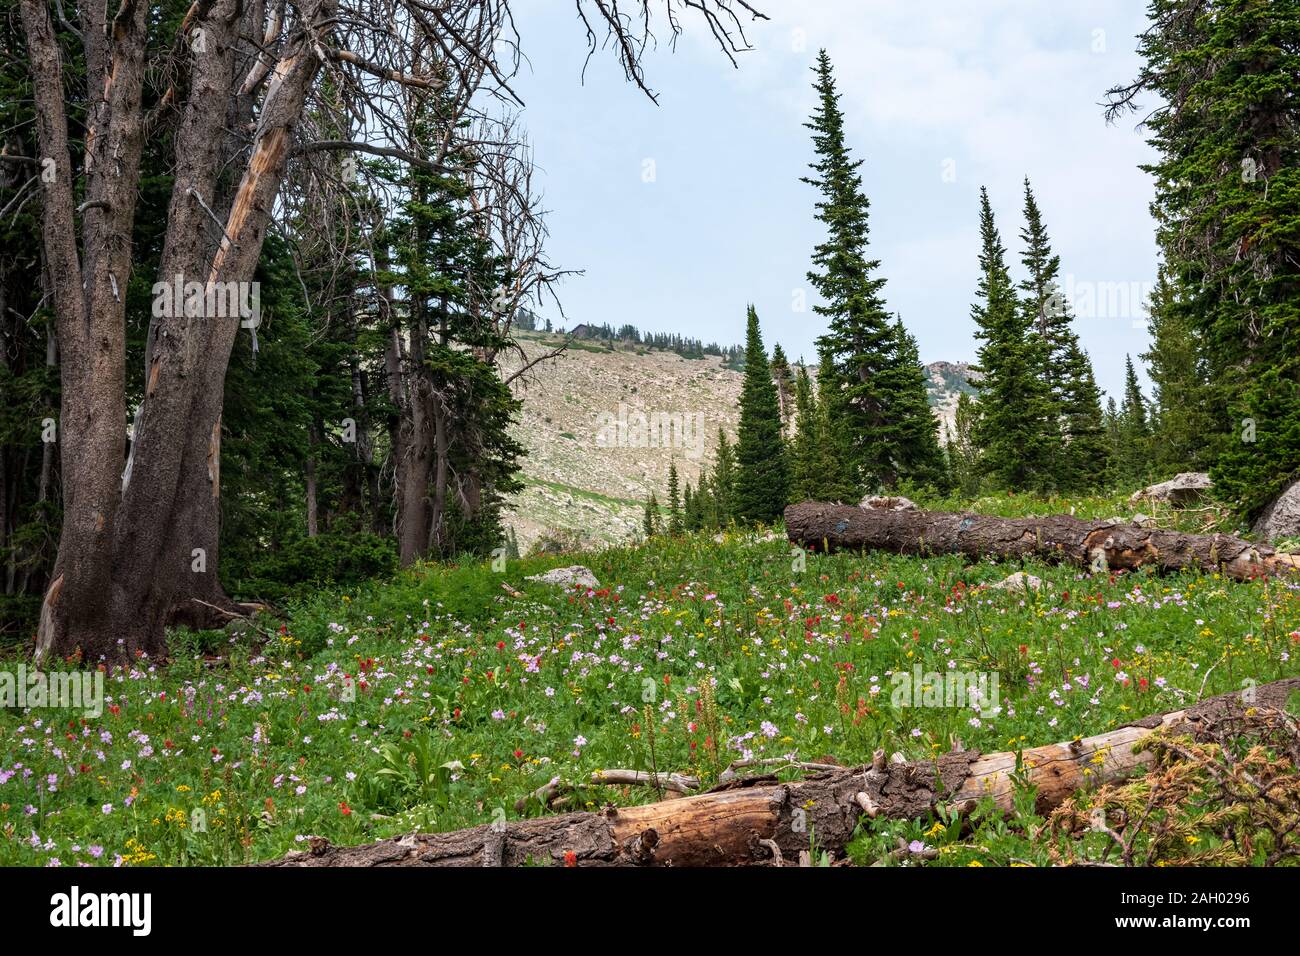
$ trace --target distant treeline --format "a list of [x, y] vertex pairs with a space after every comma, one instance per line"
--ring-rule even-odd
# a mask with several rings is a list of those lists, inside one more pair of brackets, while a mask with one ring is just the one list
[[[744, 365], [745, 349], [740, 345], [722, 346], [715, 342], [705, 343], [698, 339], [667, 333], [642, 332], [634, 325], [624, 324], [616, 329], [608, 323], [599, 325], [580, 324], [567, 331], [577, 339], [604, 343], [612, 347], [618, 344], [640, 346], [647, 349], [673, 352], [685, 358], [699, 359], [709, 355], [722, 357], [724, 366], [741, 370]], [[544, 319], [524, 308], [515, 317], [514, 326], [521, 331], [565, 332], [564, 328], [554, 329], [549, 319]]]

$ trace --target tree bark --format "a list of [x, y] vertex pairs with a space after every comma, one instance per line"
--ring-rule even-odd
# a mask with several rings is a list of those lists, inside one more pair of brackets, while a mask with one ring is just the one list
[[111, 595], [114, 582], [113, 552], [120, 497], [126, 417], [124, 320], [125, 298], [131, 267], [131, 244], [143, 137], [142, 92], [148, 4], [123, 5], [109, 30], [106, 6], [89, 5], [83, 13], [86, 59], [86, 86], [95, 93], [87, 111], [84, 162], [86, 183], [79, 246], [72, 157], [69, 147], [62, 58], [47, 6], [37, 0], [22, 0], [21, 9], [32, 73], [38, 144], [43, 165], [42, 224], [46, 279], [62, 349], [60, 431], [65, 508], [58, 555], [43, 604], [37, 644], [37, 661], [51, 652], [67, 655], [77, 649], [111, 647]]
[[[147, 343], [145, 393], [133, 429], [130, 457], [124, 461], [124, 303], [131, 262], [130, 246], [145, 122], [141, 102], [149, 4], [124, 4], [108, 34], [101, 7], [90, 6], [84, 27], [89, 89], [96, 91], [86, 139], [87, 195], [82, 232], [85, 261], [79, 260], [59, 53], [47, 10], [38, 0], [22, 0], [23, 18], [33, 63], [41, 154], [53, 160], [53, 176], [44, 180], [44, 244], [62, 354], [61, 450], [65, 508], [59, 554], [42, 609], [36, 660], [76, 653], [116, 662], [165, 653], [164, 623], [179, 600], [206, 593], [218, 606], [228, 604], [217, 578], [220, 430], [225, 372], [241, 316], [164, 316], [151, 323]], [[175, 138], [174, 181], [160, 273], [163, 282], [246, 283], [253, 277], [294, 131], [319, 65], [319, 28], [333, 16], [334, 0], [307, 0], [299, 16], [312, 30], [300, 30], [286, 46], [259, 112], [242, 178], [227, 205], [214, 199], [231, 140], [223, 125], [236, 80], [235, 47], [243, 4], [235, 0], [195, 3], [181, 32], [200, 26], [205, 46], [192, 60], [188, 99]]]
[[[645, 805], [492, 824], [441, 834], [414, 834], [357, 847], [335, 848], [318, 839], [309, 851], [298, 851], [261, 866], [517, 866], [532, 861], [589, 866], [665, 866], [770, 865], [777, 856], [796, 860], [815, 838], [817, 849], [837, 856], [849, 842], [862, 815], [899, 819], [923, 819], [941, 803], [967, 814], [987, 795], [1005, 812], [1012, 809], [1017, 754], [953, 751], [932, 761], [887, 761], [880, 750], [870, 766], [815, 773], [801, 781], [778, 784], [772, 776], [736, 779], [702, 794]], [[1045, 814], [1081, 788], [1119, 779], [1152, 763], [1153, 755], [1138, 746], [1157, 731], [1198, 736], [1211, 726], [1243, 717], [1250, 708], [1284, 709], [1290, 694], [1300, 692], [1300, 678], [1292, 678], [1209, 699], [1186, 709], [1150, 717], [1100, 735], [1026, 750], [1020, 756], [1029, 783], [1037, 787], [1037, 811]]]
[[1300, 570], [1300, 557], [1225, 535], [1200, 535], [1059, 515], [1037, 518], [1010, 519], [973, 514], [913, 510], [893, 511], [808, 501], [785, 508], [785, 525], [789, 540], [810, 550], [873, 549], [908, 555], [961, 554], [976, 560], [988, 557], [1011, 559], [1035, 557], [1048, 561], [1074, 564], [1098, 572], [1151, 568], [1161, 573], [1195, 569], [1243, 580], [1287, 570]]

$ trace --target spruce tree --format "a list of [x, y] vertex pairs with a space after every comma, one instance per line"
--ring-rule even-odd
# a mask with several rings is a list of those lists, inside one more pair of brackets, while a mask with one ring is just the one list
[[1018, 302], [1005, 261], [1005, 254], [985, 187], [981, 189], [981, 243], [978, 300], [970, 312], [978, 328], [976, 337], [982, 340], [977, 371], [982, 372], [979, 419], [975, 436], [984, 471], [997, 487], [1016, 491], [1046, 489], [1054, 485], [1054, 456], [1060, 445], [1050, 394], [1041, 376], [1041, 351], [1031, 339], [1024, 311]]
[[1021, 306], [1025, 313], [1025, 324], [1040, 350], [1041, 373], [1047, 382], [1051, 400], [1060, 405], [1065, 388], [1063, 362], [1070, 343], [1076, 340], [1072, 330], [1069, 304], [1063, 300], [1057, 281], [1060, 269], [1060, 258], [1052, 252], [1050, 241], [1030, 184], [1027, 177], [1024, 182], [1024, 225], [1021, 232], [1023, 251], [1021, 260], [1028, 274], [1019, 286], [1022, 293]]
[[806, 368], [801, 366], [795, 380], [794, 400], [795, 410], [795, 433], [790, 443], [791, 461], [791, 501], [802, 501], [816, 499], [818, 489], [817, 458], [818, 422], [817, 404], [812, 391], [811, 379]]
[[735, 517], [736, 462], [735, 451], [724, 430], [720, 427], [712, 481], [715, 515], [714, 524], [719, 527], [728, 527]]
[[828, 54], [821, 50], [814, 68], [818, 106], [807, 127], [811, 130], [817, 161], [811, 165], [814, 175], [801, 180], [819, 189], [816, 217], [825, 227], [826, 237], [815, 248], [808, 278], [823, 300], [814, 310], [827, 319], [828, 329], [818, 340], [819, 350], [830, 360], [830, 373], [839, 384], [824, 390], [823, 402], [830, 398], [832, 414], [842, 419], [849, 441], [845, 471], [856, 486], [890, 484], [898, 478], [896, 464], [901, 456], [885, 431], [890, 418], [889, 397], [881, 379], [895, 360], [896, 339], [883, 297], [884, 279], [876, 275], [880, 261], [868, 258], [869, 202], [862, 189], [859, 160], [853, 160], [845, 141], [843, 116]]
[[1198, 375], [1207, 387], [1189, 396], [1196, 419], [1178, 426], [1175, 435], [1201, 429], [1217, 491], [1236, 501], [1244, 515], [1253, 516], [1300, 472], [1300, 449], [1288, 437], [1300, 431], [1300, 402], [1276, 403], [1279, 388], [1285, 398], [1300, 388], [1300, 200], [1300, 104], [1295, 96], [1300, 29], [1300, 6], [1293, 0], [1191, 4], [1183, 0], [1151, 0], [1148, 26], [1138, 41], [1145, 62], [1135, 81], [1110, 90], [1107, 119], [1139, 110], [1159, 158], [1147, 167], [1156, 184], [1157, 235], [1177, 315], [1172, 324], [1185, 324], [1197, 351]]
[[1162, 471], [1203, 470], [1209, 466], [1211, 449], [1205, 438], [1215, 434], [1217, 427], [1209, 408], [1208, 370], [1200, 342], [1200, 333], [1165, 269], [1161, 268], [1148, 308], [1148, 328], [1152, 345], [1140, 357], [1147, 363], [1153, 384], [1151, 407], [1152, 452], [1155, 465]]
[[1107, 484], [1114, 488], [1128, 482], [1128, 476], [1122, 474], [1123, 444], [1123, 433], [1120, 415], [1114, 397], [1108, 397], [1106, 408], [1103, 418], [1103, 424], [1108, 452]]
[[892, 329], [894, 337], [894, 358], [883, 376], [884, 386], [891, 399], [889, 420], [883, 431], [889, 437], [885, 445], [895, 450], [894, 471], [898, 477], [919, 485], [942, 489], [948, 487], [948, 477], [944, 457], [938, 438], [938, 421], [930, 407], [926, 372], [920, 362], [916, 340], [904, 327], [901, 319], [896, 319]]
[[793, 418], [793, 390], [794, 386], [790, 364], [780, 344], [776, 343], [774, 347], [770, 366], [776, 390], [782, 424], [783, 434], [787, 434]]
[[1094, 491], [1105, 484], [1109, 465], [1109, 451], [1101, 405], [1101, 392], [1096, 383], [1091, 361], [1075, 339], [1069, 343], [1061, 365], [1064, 386], [1060, 406], [1066, 442], [1063, 453], [1064, 464], [1058, 473], [1061, 490], [1072, 492]]
[[659, 505], [655, 494], [652, 490], [646, 504], [643, 519], [643, 529], [646, 539], [652, 538], [658, 534], [660, 530], [659, 511]]
[[945, 452], [952, 483], [956, 490], [969, 497], [975, 496], [979, 491], [981, 480], [981, 467], [978, 450], [973, 439], [978, 413], [978, 404], [967, 392], [960, 392], [958, 398], [953, 424], [945, 442]]
[[702, 469], [699, 481], [695, 489], [692, 501], [692, 508], [686, 517], [688, 530], [695, 531], [717, 527], [716, 510], [716, 504], [710, 478], [706, 469]]
[[675, 462], [671, 460], [668, 477], [668, 506], [669, 510], [668, 523], [668, 534], [677, 535], [683, 531], [683, 518], [678, 475]]
[[741, 397], [737, 452], [737, 475], [735, 495], [735, 515], [740, 520], [753, 523], [773, 521], [781, 515], [787, 502], [789, 484], [779, 408], [767, 356], [763, 346], [757, 313], [751, 304], [747, 313], [746, 360]]
[[827, 351], [823, 348], [817, 376], [817, 391], [815, 408], [814, 457], [810, 471], [812, 481], [810, 497], [817, 500], [850, 503], [857, 501], [861, 495], [859, 482], [854, 479], [852, 470], [853, 442], [844, 408], [846, 390], [842, 381], [835, 373], [833, 363]]
[[1048, 420], [1056, 425], [1065, 448], [1055, 458], [1054, 483], [1063, 490], [1084, 491], [1097, 487], [1104, 479], [1106, 461], [1105, 446], [1101, 439], [1102, 409], [1093, 369], [1072, 327], [1072, 313], [1059, 288], [1060, 257], [1053, 252], [1043, 219], [1027, 177], [1024, 184], [1024, 226], [1021, 233], [1026, 278], [1021, 284], [1022, 304], [1032, 346], [1036, 346], [1051, 405]]
[[1118, 418], [1118, 437], [1120, 460], [1116, 463], [1115, 474], [1120, 481], [1130, 482], [1140, 479], [1151, 471], [1150, 458], [1150, 435], [1146, 401], [1141, 391], [1139, 381], [1131, 357], [1126, 354], [1125, 388]]

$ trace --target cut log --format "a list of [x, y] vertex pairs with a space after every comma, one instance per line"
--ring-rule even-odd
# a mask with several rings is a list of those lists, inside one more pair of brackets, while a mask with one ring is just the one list
[[[966, 814], [986, 795], [1005, 811], [1011, 810], [1016, 753], [988, 754], [963, 749], [921, 762], [887, 761], [880, 750], [870, 765], [817, 772], [800, 781], [778, 782], [772, 775], [731, 780], [706, 793], [639, 806], [495, 823], [456, 832], [408, 835], [362, 846], [339, 848], [317, 838], [309, 851], [298, 851], [260, 866], [516, 866], [531, 862], [583, 866], [659, 866], [773, 865], [783, 860], [797, 860], [814, 838], [818, 849], [839, 856], [863, 816], [922, 820], [940, 803]], [[1161, 729], [1200, 736], [1209, 726], [1243, 716], [1249, 708], [1284, 708], [1290, 694], [1300, 692], [1300, 678], [1293, 678], [1206, 700], [1190, 708], [1148, 718], [1100, 735], [1026, 750], [1021, 754], [1028, 781], [1036, 787], [1039, 813], [1049, 811], [1079, 789], [1122, 778], [1155, 759], [1137, 744]]]
[[810, 550], [872, 549], [907, 555], [962, 554], [974, 560], [986, 558], [1015, 559], [1035, 557], [1052, 562], [1070, 563], [1098, 572], [1148, 567], [1163, 573], [1197, 568], [1208, 573], [1217, 572], [1241, 581], [1277, 572], [1300, 570], [1300, 555], [1277, 552], [1268, 547], [1223, 534], [1201, 535], [1141, 527], [1133, 524], [1081, 519], [1066, 515], [1012, 519], [974, 514], [915, 510], [892, 511], [806, 501], [784, 509], [788, 540]]

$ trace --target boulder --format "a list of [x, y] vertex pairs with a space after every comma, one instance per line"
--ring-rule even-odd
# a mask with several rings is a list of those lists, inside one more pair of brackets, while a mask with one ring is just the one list
[[576, 565], [562, 568], [556, 568], [542, 574], [528, 576], [527, 580], [566, 587], [580, 586], [592, 589], [600, 588], [600, 583], [591, 570], [583, 566]]
[[1281, 538], [1300, 537], [1300, 478], [1290, 484], [1274, 501], [1267, 506], [1256, 521], [1252, 528], [1254, 534], [1265, 541], [1272, 542]]
[[1213, 484], [1208, 474], [1195, 472], [1179, 473], [1170, 480], [1149, 486], [1131, 496], [1130, 501], [1134, 503], [1144, 500], [1165, 503], [1175, 507], [1185, 507], [1198, 501], [1212, 488]]
[[1021, 572], [1016, 572], [1003, 580], [993, 585], [993, 589], [1024, 592], [1029, 591], [1038, 591], [1042, 586], [1042, 580], [1036, 576]]
[[908, 498], [900, 496], [891, 496], [869, 495], [860, 500], [859, 507], [866, 509], [875, 509], [896, 511], [917, 510], [918, 506]]

